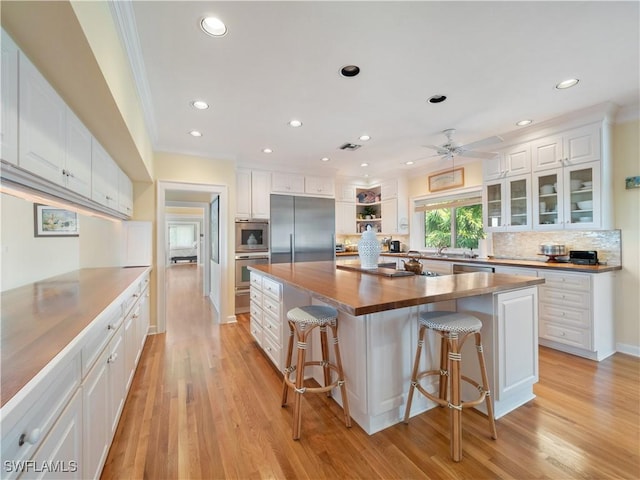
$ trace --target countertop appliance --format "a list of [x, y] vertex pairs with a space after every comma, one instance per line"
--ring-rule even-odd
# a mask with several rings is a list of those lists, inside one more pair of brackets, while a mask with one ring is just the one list
[[400, 241], [396, 240], [392, 240], [389, 244], [389, 251], [395, 253], [400, 253], [401, 249], [401, 245]]
[[574, 264], [587, 265], [594, 265], [598, 264], [598, 258], [597, 251], [585, 251], [571, 250], [569, 253], [569, 261]]
[[336, 243], [335, 246], [335, 251], [336, 253], [340, 253], [345, 252], [345, 249], [344, 244], [340, 243]]
[[287, 263], [317, 261], [335, 261], [335, 200], [326, 198], [306, 197], [272, 194], [271, 199], [270, 228], [271, 250], [271, 263]]
[[235, 249], [236, 253], [265, 252], [269, 252], [269, 224], [267, 220], [236, 220], [235, 225]]

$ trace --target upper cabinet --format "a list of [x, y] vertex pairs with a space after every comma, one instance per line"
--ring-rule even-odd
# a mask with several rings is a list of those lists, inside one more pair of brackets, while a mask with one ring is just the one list
[[66, 134], [65, 165], [62, 172], [62, 177], [64, 180], [63, 186], [82, 196], [89, 198], [91, 197], [92, 165], [92, 135], [80, 120], [76, 117], [74, 113], [67, 109], [66, 114]]
[[128, 176], [120, 169], [118, 171], [118, 211], [129, 217], [131, 217], [133, 213], [133, 188], [132, 183]]
[[0, 80], [1, 94], [0, 145], [0, 158], [12, 164], [18, 164], [18, 63], [19, 51], [17, 46], [6, 33], [2, 29], [0, 40], [1, 57]]
[[485, 208], [483, 208], [485, 231], [519, 231], [531, 229], [531, 176], [527, 174], [501, 180], [485, 181], [483, 195]]
[[529, 143], [522, 144], [510, 147], [500, 152], [495, 158], [484, 160], [483, 164], [484, 180], [494, 180], [516, 175], [528, 174], [531, 170], [531, 151]]
[[118, 206], [118, 166], [99, 143], [94, 139], [92, 143], [92, 199], [100, 204], [112, 209], [117, 210]]
[[305, 179], [304, 175], [286, 173], [274, 172], [271, 176], [271, 191], [275, 193], [300, 194], [305, 194]]
[[310, 195], [335, 196], [335, 182], [333, 178], [329, 177], [305, 176], [304, 182], [305, 184], [305, 193]]
[[601, 129], [599, 124], [592, 124], [586, 126], [566, 131], [556, 135], [542, 138], [533, 142], [531, 146], [532, 151], [533, 171], [539, 171], [552, 168], [556, 168], [594, 161], [601, 159]]
[[238, 168], [236, 172], [236, 218], [245, 220], [255, 218], [269, 219], [270, 214], [270, 188], [271, 176], [270, 172], [253, 170], [242, 168]]

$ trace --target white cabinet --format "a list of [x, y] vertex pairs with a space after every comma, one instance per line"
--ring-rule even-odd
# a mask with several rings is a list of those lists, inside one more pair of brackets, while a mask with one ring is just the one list
[[591, 124], [531, 142], [533, 170], [537, 171], [595, 161], [601, 159], [601, 130], [599, 124]]
[[336, 202], [342, 202], [355, 203], [356, 199], [356, 185], [345, 183], [338, 183], [335, 188]]
[[133, 188], [132, 183], [128, 176], [120, 169], [118, 169], [118, 211], [130, 218], [133, 214]]
[[0, 130], [0, 158], [3, 160], [12, 164], [18, 164], [18, 66], [19, 50], [17, 46], [4, 30], [2, 30], [0, 39], [1, 61], [1, 67], [0, 72], [1, 78], [0, 91], [1, 99], [0, 103], [1, 107]]
[[250, 300], [251, 332], [257, 342], [277, 369], [282, 370], [284, 361], [283, 344], [283, 327], [282, 284], [251, 271], [250, 278]]
[[276, 193], [297, 194], [295, 193], [301, 194], [305, 193], [305, 179], [304, 175], [287, 173], [273, 172], [271, 176], [271, 191]]
[[390, 179], [382, 182], [381, 185], [381, 196], [382, 200], [393, 198], [398, 198], [398, 179]]
[[381, 210], [382, 222], [381, 229], [383, 234], [409, 234], [409, 224], [408, 220], [409, 212], [409, 208], [407, 188], [407, 183], [405, 178], [398, 178], [385, 181], [381, 185]]
[[335, 217], [336, 223], [336, 234], [341, 235], [351, 235], [356, 233], [356, 206], [354, 202], [335, 201], [336, 213]]
[[483, 205], [484, 225], [486, 231], [522, 231], [531, 229], [531, 175], [526, 175], [515, 176], [502, 180], [489, 181], [484, 184], [483, 197]]
[[319, 196], [326, 196], [335, 197], [335, 182], [333, 178], [329, 177], [305, 176], [305, 193], [310, 195]]
[[62, 99], [35, 67], [24, 55], [19, 55], [19, 166], [34, 174], [63, 186], [64, 180], [63, 172], [65, 163], [66, 113], [67, 107]]
[[533, 226], [535, 230], [582, 229], [600, 228], [602, 223], [601, 210], [601, 191], [600, 178], [601, 162], [598, 161], [584, 164], [539, 172], [533, 174]]
[[93, 138], [92, 147], [92, 200], [104, 206], [115, 210], [118, 206], [118, 166], [100, 144]]
[[396, 197], [389, 198], [383, 197], [381, 204], [381, 217], [382, 215], [381, 229], [382, 233], [387, 234], [399, 233], [398, 218], [398, 198]]
[[76, 117], [74, 113], [67, 109], [66, 116], [66, 135], [65, 164], [62, 174], [63, 181], [61, 184], [72, 191], [87, 198], [91, 198], [92, 166], [92, 135], [80, 120]]
[[540, 344], [599, 361], [615, 353], [615, 344], [613, 314], [613, 272], [596, 274], [550, 271], [540, 270], [538, 275], [545, 278], [545, 284], [540, 285]]
[[515, 175], [521, 175], [530, 173], [531, 169], [531, 160], [530, 145], [526, 143], [524, 144], [516, 145], [508, 148], [500, 152], [495, 158], [483, 160], [483, 175], [485, 181], [499, 179]]
[[236, 172], [236, 219], [246, 219], [269, 218], [270, 214], [270, 206], [271, 174], [268, 172], [239, 168]]

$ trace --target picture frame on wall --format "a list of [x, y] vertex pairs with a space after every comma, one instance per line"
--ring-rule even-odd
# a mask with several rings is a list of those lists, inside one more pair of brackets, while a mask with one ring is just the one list
[[429, 191], [432, 192], [464, 186], [464, 167], [456, 168], [445, 170], [428, 176], [428, 183]]
[[79, 237], [79, 230], [78, 213], [59, 208], [40, 204], [34, 204], [34, 237]]

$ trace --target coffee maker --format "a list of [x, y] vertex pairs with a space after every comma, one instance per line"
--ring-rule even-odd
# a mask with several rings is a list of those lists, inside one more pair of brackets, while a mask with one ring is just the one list
[[389, 244], [389, 251], [392, 252], [396, 253], [400, 253], [401, 249], [401, 242], [397, 240], [391, 240]]

